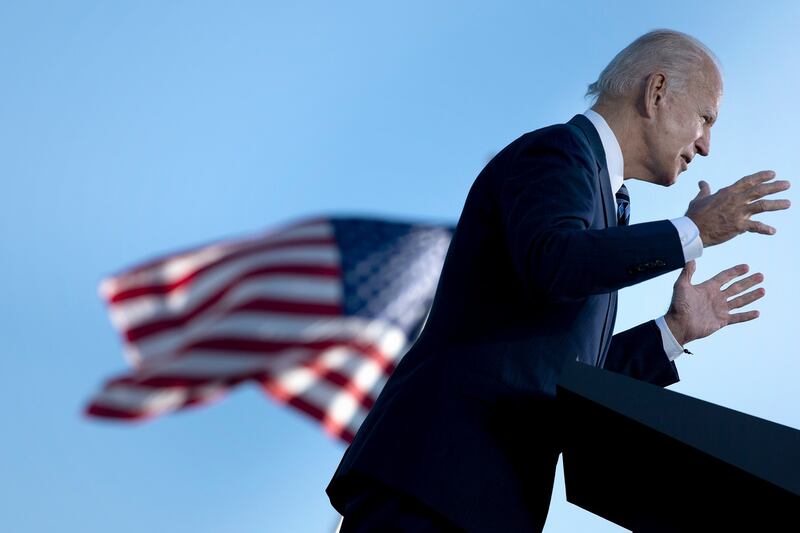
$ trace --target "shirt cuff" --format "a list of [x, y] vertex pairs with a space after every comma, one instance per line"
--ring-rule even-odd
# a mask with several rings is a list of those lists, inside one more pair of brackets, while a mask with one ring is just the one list
[[678, 232], [686, 263], [701, 256], [703, 251], [703, 244], [700, 236], [699, 229], [689, 217], [686, 216], [669, 220], [674, 225]]
[[684, 349], [678, 342], [670, 330], [663, 315], [655, 320], [656, 324], [660, 330], [664, 351], [670, 361], [674, 361], [678, 357], [684, 353]]

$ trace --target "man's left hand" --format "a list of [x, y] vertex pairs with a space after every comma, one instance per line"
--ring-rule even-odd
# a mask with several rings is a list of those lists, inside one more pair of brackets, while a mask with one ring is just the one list
[[730, 324], [752, 320], [760, 316], [757, 310], [735, 313], [729, 311], [748, 305], [764, 296], [766, 289], [760, 288], [741, 295], [746, 290], [763, 281], [765, 277], [759, 272], [733, 283], [722, 291], [723, 285], [748, 272], [749, 266], [745, 264], [739, 265], [725, 270], [706, 281], [697, 285], [692, 285], [691, 279], [696, 269], [696, 264], [694, 260], [687, 262], [674, 286], [673, 295], [669, 310], [665, 316], [665, 321], [678, 342], [682, 345], [693, 340], [705, 337]]

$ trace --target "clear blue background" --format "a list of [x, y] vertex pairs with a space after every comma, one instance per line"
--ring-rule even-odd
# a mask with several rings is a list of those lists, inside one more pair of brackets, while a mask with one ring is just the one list
[[[670, 189], [630, 181], [634, 222], [681, 216], [703, 178], [716, 190], [751, 172], [769, 168], [792, 180], [798, 168], [797, 88], [800, 84], [797, 41], [800, 8], [793, 2], [546, 2], [271, 3], [267, 2], [3, 2], [0, 6], [0, 253], [0, 395], [1, 529], [11, 532], [306, 532], [333, 531], [337, 518], [322, 492], [344, 449], [312, 421], [280, 406], [250, 386], [239, 388], [219, 404], [131, 427], [83, 420], [82, 405], [106, 378], [125, 369], [118, 340], [96, 291], [102, 277], [152, 256], [215, 239], [256, 231], [307, 215], [346, 212], [455, 222], [471, 182], [491, 155], [524, 132], [567, 119], [588, 107], [582, 93], [616, 52], [644, 31], [666, 26], [694, 34], [716, 51], [725, 67], [725, 94], [709, 158], [699, 159]], [[774, 237], [747, 235], [703, 253], [695, 278], [697, 282], [741, 261], [766, 274], [767, 296], [756, 306], [762, 317], [688, 345], [697, 355], [679, 360], [682, 381], [672, 389], [799, 428], [796, 343], [798, 209], [759, 217], [779, 227]], [[621, 292], [617, 332], [665, 312], [676, 272]], [[619, 531], [617, 527], [566, 503], [559, 478], [546, 532]], [[680, 492], [665, 506], [682, 504]]]

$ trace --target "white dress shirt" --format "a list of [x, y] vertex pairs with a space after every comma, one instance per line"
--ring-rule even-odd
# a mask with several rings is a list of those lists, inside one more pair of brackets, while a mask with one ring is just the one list
[[[606, 162], [613, 195], [619, 190], [623, 183], [624, 177], [624, 161], [620, 145], [614, 133], [603, 117], [598, 113], [590, 109], [583, 113], [591, 122], [599, 134], [606, 157]], [[670, 220], [678, 232], [683, 250], [685, 262], [698, 258], [702, 255], [703, 247], [698, 228], [689, 217], [685, 216]], [[684, 353], [684, 349], [677, 341], [666, 323], [664, 315], [656, 319], [656, 323], [659, 328], [665, 353], [671, 361]]]

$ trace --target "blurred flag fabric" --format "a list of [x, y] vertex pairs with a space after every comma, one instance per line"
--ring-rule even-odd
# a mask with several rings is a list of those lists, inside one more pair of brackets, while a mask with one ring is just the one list
[[105, 279], [99, 289], [108, 306], [112, 322], [120, 334], [131, 371], [107, 381], [86, 407], [87, 416], [125, 420], [140, 420], [217, 400], [233, 387], [244, 382], [256, 383], [271, 396], [317, 419], [328, 433], [349, 443], [393, 369], [420, 330], [429, 310], [452, 233], [453, 227], [368, 218], [334, 217], [310, 219], [249, 238], [224, 240], [154, 260]]

